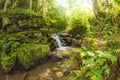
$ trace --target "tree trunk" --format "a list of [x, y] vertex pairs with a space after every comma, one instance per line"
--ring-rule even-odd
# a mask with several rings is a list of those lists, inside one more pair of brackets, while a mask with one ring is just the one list
[[43, 17], [44, 14], [44, 0], [42, 0], [42, 10], [41, 11]]
[[93, 6], [93, 11], [95, 18], [96, 21], [99, 25], [99, 17], [98, 19], [99, 9], [100, 11], [97, 0], [92, 0]]
[[45, 1], [43, 0], [38, 0], [37, 10], [36, 10], [39, 15], [40, 13], [43, 17], [44, 13], [44, 8], [45, 6], [44, 5]]
[[[103, 26], [104, 22], [101, 18], [99, 14], [100, 14], [100, 7], [98, 5], [98, 1], [96, 0], [92, 0], [93, 4], [93, 11], [95, 19], [97, 23], [96, 28], [97, 26], [96, 34], [97, 32], [96, 36], [97, 34], [96, 38], [98, 39], [99, 43], [99, 47], [101, 47], [101, 45], [105, 45], [101, 43], [104, 42], [104, 37], [102, 32], [102, 28], [104, 25]], [[101, 0], [99, 0], [99, 1], [100, 1]]]
[[12, 0], [11, 10], [13, 10], [16, 6], [19, 0]]
[[30, 0], [29, 3], [29, 10], [32, 11], [32, 0]]
[[8, 0], [5, 0], [3, 11], [6, 11], [8, 3]]
[[36, 9], [37, 13], [38, 13], [40, 6], [40, 0], [37, 0], [37, 8]]

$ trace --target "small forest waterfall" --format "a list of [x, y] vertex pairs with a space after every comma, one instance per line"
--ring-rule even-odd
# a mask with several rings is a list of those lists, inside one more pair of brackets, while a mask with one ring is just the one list
[[58, 34], [53, 34], [52, 37], [56, 40], [58, 47], [58, 48], [63, 47], [63, 45]]
[[52, 35], [52, 36], [55, 40], [57, 44], [58, 47], [57, 48], [58, 52], [60, 50], [66, 50], [71, 48], [67, 46], [64, 46], [65, 43], [62, 43], [62, 41], [60, 35], [55, 33], [55, 34]]

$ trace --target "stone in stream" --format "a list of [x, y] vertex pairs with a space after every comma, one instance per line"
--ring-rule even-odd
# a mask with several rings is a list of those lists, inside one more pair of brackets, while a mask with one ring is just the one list
[[59, 61], [65, 58], [69, 58], [70, 56], [70, 54], [71, 56], [73, 52], [73, 48], [69, 47], [59, 47], [61, 48], [57, 48], [54, 52], [51, 53], [51, 59], [54, 61]]

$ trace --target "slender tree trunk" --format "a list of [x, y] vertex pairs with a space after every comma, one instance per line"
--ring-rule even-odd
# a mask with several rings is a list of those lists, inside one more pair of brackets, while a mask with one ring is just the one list
[[105, 46], [105, 44], [103, 44], [104, 40], [104, 37], [102, 31], [102, 27], [104, 26], [104, 22], [99, 15], [100, 13], [100, 7], [98, 5], [98, 1], [96, 0], [92, 0], [93, 4], [93, 11], [95, 19], [97, 23], [96, 27], [97, 26], [96, 34], [97, 32], [96, 36], [97, 34], [96, 38], [98, 39], [99, 43], [99, 47], [102, 48], [101, 46]]
[[8, 3], [8, 0], [5, 0], [3, 11], [6, 11]]
[[45, 4], [45, 0], [38, 0], [37, 8], [36, 12], [37, 10], [37, 13], [42, 15], [43, 17], [44, 13]]
[[30, 0], [29, 3], [29, 10], [32, 11], [32, 0]]
[[44, 14], [44, 0], [42, 0], [42, 8], [41, 11], [43, 17]]
[[39, 6], [40, 0], [37, 0], [37, 5], [36, 12], [38, 12], [39, 8]]
[[11, 10], [13, 10], [15, 8], [19, 0], [14, 0], [12, 1]]
[[99, 17], [98, 19], [99, 9], [100, 11], [97, 0], [92, 0], [93, 6], [93, 12], [97, 23], [99, 23]]

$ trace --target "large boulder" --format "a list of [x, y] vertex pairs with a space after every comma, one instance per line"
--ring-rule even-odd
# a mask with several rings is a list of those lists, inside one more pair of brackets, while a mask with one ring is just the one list
[[16, 32], [20, 31], [20, 30], [17, 24], [11, 24], [11, 25], [7, 27], [7, 32], [9, 33]]
[[85, 37], [87, 30], [88, 29], [84, 26], [76, 26], [78, 27], [74, 27], [71, 31], [70, 29], [69, 34], [71, 34], [73, 38], [79, 39], [83, 39], [83, 37]]
[[31, 20], [27, 20], [25, 18], [24, 20], [20, 20], [19, 19], [18, 24], [21, 29], [26, 29], [30, 28], [31, 24]]
[[18, 49], [16, 53], [17, 53], [18, 57], [18, 58], [20, 62], [24, 67], [26, 69], [28, 69], [35, 64], [38, 63], [39, 59], [41, 59], [41, 58], [46, 56], [46, 54], [47, 56], [50, 51], [49, 46], [49, 45], [36, 44], [33, 44], [29, 45], [24, 45], [20, 48]]
[[22, 45], [21, 47], [17, 49], [17, 51], [13, 53], [10, 53], [9, 55], [5, 53], [2, 53], [1, 56], [1, 63], [2, 67], [5, 72], [6, 73], [10, 72], [13, 67], [15, 66], [16, 62], [16, 60], [20, 60], [19, 61], [25, 69], [28, 69], [32, 66], [38, 63], [39, 60], [47, 55], [48, 55], [49, 51], [50, 53], [49, 45], [35, 44], [25, 44], [27, 45]]

